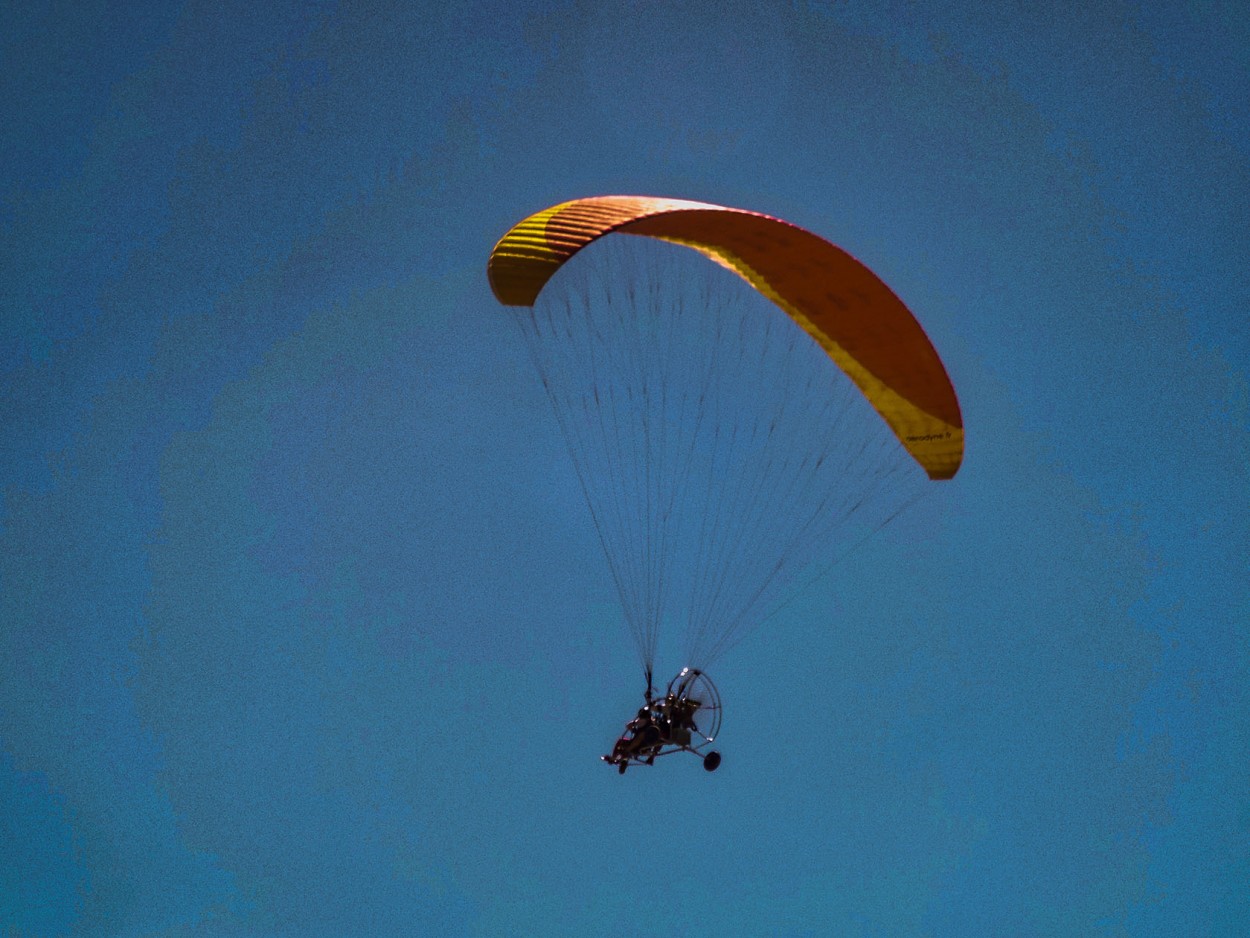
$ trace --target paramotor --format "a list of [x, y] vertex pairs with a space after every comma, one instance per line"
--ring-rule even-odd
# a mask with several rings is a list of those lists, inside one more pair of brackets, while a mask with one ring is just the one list
[[[706, 681], [705, 668], [848, 550], [897, 515], [934, 481], [953, 477], [962, 461], [964, 434], [958, 401], [942, 362], [912, 313], [876, 275], [846, 252], [807, 230], [767, 215], [705, 203], [640, 196], [601, 196], [560, 203], [518, 222], [494, 247], [488, 265], [489, 282], [499, 302], [516, 308], [520, 328], [560, 424], [646, 674], [650, 711], [653, 668], [661, 636], [682, 635], [689, 680]], [[663, 714], [640, 712], [638, 731], [622, 738], [648, 760], [678, 744], [657, 725]], [[632, 750], [618, 766], [639, 761]]]

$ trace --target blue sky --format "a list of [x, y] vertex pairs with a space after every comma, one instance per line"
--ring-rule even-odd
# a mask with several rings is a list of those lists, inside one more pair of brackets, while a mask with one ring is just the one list
[[[834, 4], [128, 4], [8, 4], [0, 12], [0, 222], [4, 246], [0, 339], [0, 924], [13, 936], [547, 935], [1236, 935], [1250, 918], [1250, 576], [1247, 240], [1250, 38], [1236, 4], [1053, 4]], [[558, 429], [518, 334], [489, 293], [483, 267], [493, 242], [520, 217], [565, 198], [615, 192], [673, 195], [768, 211], [824, 235], [868, 263], [916, 311], [961, 395], [969, 442], [961, 473], [716, 664], [726, 711], [723, 768], [709, 776], [691, 759], [620, 777], [597, 761], [639, 696], [636, 657]]]

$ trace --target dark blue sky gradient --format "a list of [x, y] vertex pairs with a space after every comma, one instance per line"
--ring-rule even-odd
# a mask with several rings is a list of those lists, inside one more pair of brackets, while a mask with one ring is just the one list
[[[1249, 280], [1250, 27], [1236, 4], [1022, 4], [798, 3], [131, 4], [8, 4], [0, 13], [0, 283], [0, 929], [10, 936], [670, 935], [1235, 936], [1250, 922], [1250, 576]], [[488, 249], [520, 217], [565, 198], [618, 191], [703, 199], [777, 214], [830, 238], [872, 267], [917, 312], [959, 390], [970, 441], [963, 469], [716, 665], [727, 714], [716, 775], [680, 759], [621, 778], [597, 761], [639, 698], [636, 657], [556, 423], [519, 337], [484, 282]]]

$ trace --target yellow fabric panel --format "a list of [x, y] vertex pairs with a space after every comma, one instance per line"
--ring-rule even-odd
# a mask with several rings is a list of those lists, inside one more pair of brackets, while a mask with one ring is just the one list
[[938, 355], [907, 307], [867, 268], [844, 251], [804, 229], [761, 214], [704, 203], [634, 196], [606, 196], [563, 202], [523, 220], [502, 238], [491, 254], [487, 272], [496, 297], [505, 305], [532, 305], [545, 283], [567, 259], [588, 243], [611, 231], [654, 237], [688, 246], [739, 274], [804, 328], [854, 381], [911, 454], [934, 479], [951, 478], [963, 459], [963, 428], [957, 398]]
[[492, 251], [488, 264], [488, 278], [496, 296], [503, 305], [531, 306], [546, 282], [567, 259], [587, 244], [627, 223], [657, 212], [676, 211], [692, 208], [716, 208], [702, 203], [646, 197], [610, 196], [575, 200], [558, 204], [524, 219], [505, 234]]

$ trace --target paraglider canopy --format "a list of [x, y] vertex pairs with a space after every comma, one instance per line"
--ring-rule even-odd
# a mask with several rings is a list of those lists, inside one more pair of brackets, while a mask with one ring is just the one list
[[516, 224], [494, 247], [487, 268], [494, 295], [505, 305], [531, 306], [551, 276], [582, 247], [610, 232], [649, 236], [693, 248], [739, 275], [793, 318], [857, 385], [911, 455], [933, 479], [950, 479], [962, 462], [964, 439], [962, 420], [955, 392], [937, 353], [911, 312], [877, 276], [846, 252], [805, 229], [766, 215], [707, 203], [642, 196], [603, 196], [579, 199], [552, 206]]

